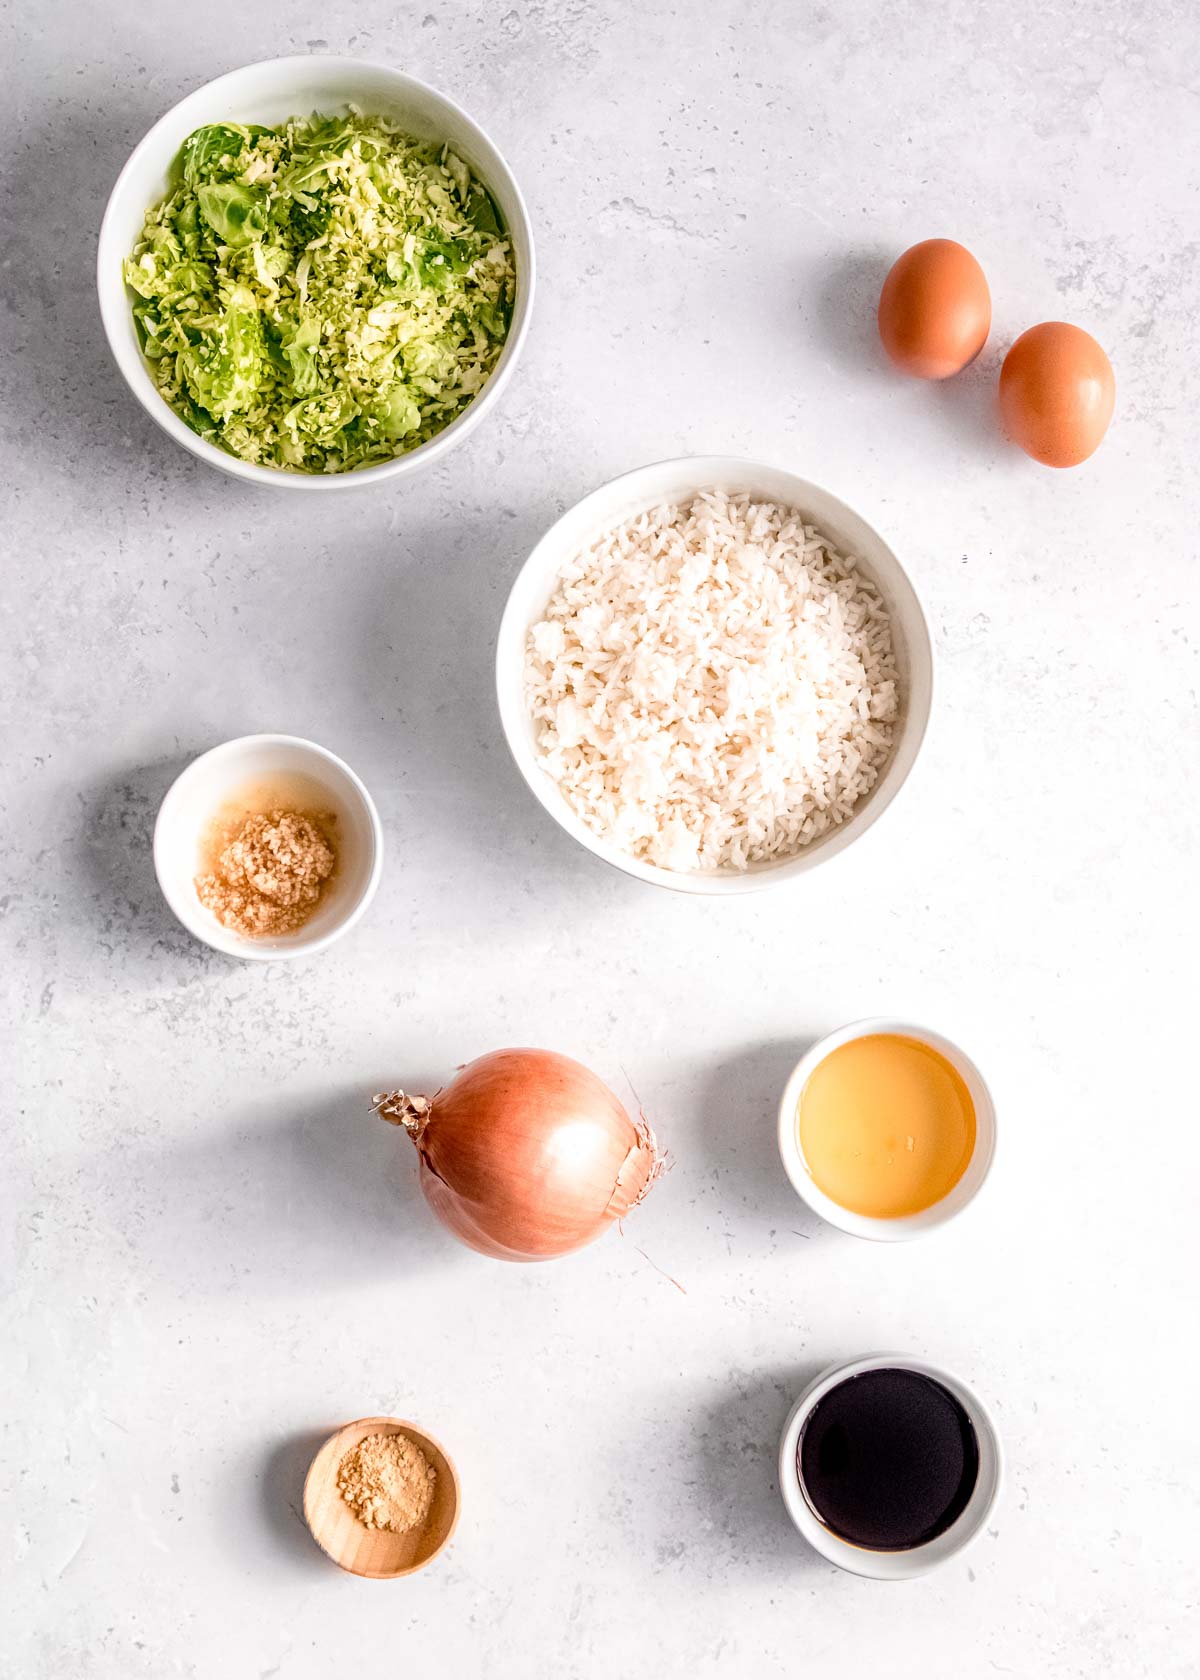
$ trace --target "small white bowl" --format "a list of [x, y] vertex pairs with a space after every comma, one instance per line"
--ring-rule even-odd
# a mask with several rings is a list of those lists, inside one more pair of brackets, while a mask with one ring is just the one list
[[[925, 1361], [903, 1355], [875, 1354], [832, 1365], [818, 1376], [799, 1397], [784, 1426], [779, 1453], [779, 1485], [789, 1516], [803, 1537], [830, 1562], [847, 1571], [870, 1579], [896, 1581], [919, 1577], [961, 1553], [986, 1525], [998, 1501], [1003, 1477], [1003, 1454], [999, 1433], [986, 1407], [968, 1386], [952, 1374]], [[979, 1467], [975, 1487], [965, 1510], [945, 1532], [923, 1545], [905, 1551], [887, 1552], [858, 1547], [836, 1535], [819, 1519], [803, 1493], [796, 1455], [804, 1425], [819, 1400], [844, 1380], [875, 1369], [902, 1369], [917, 1372], [944, 1386], [965, 1409], [974, 1427], [979, 1453]]]
[[[889, 545], [863, 518], [829, 492], [785, 470], [726, 456], [675, 459], [642, 467], [601, 486], [564, 514], [539, 541], [514, 581], [499, 631], [496, 660], [499, 714], [507, 742], [521, 774], [540, 803], [573, 838], [599, 858], [639, 880], [680, 891], [708, 895], [741, 895], [791, 881], [845, 850], [884, 814], [910, 773], [926, 733], [933, 693], [933, 653], [929, 631], [916, 591]], [[677, 503], [705, 489], [752, 493], [799, 510], [846, 554], [856, 558], [864, 575], [877, 585], [889, 610], [901, 687], [901, 707], [892, 752], [875, 786], [846, 821], [788, 858], [752, 865], [746, 870], [675, 872], [636, 858], [588, 826], [572, 807], [540, 760], [525, 694], [524, 678], [529, 628], [543, 616], [564, 565], [605, 532], [658, 503]]]
[[[531, 224], [520, 190], [505, 160], [483, 129], [444, 94], [389, 66], [351, 57], [300, 55], [244, 66], [200, 87], [167, 112], [136, 146], [112, 190], [101, 226], [97, 260], [97, 281], [103, 325], [115, 360], [129, 387], [153, 420], [194, 455], [229, 474], [258, 485], [306, 491], [358, 488], [407, 475], [432, 463], [465, 438], [495, 404], [512, 373], [526, 335], [534, 293], [535, 261]], [[508, 335], [496, 366], [482, 391], [450, 425], [424, 444], [385, 463], [337, 474], [300, 473], [245, 462], [200, 437], [178, 416], [158, 391], [141, 353], [122, 267], [141, 233], [146, 212], [169, 192], [169, 174], [184, 140], [198, 127], [221, 121], [273, 125], [299, 115], [336, 113], [349, 105], [395, 120], [417, 138], [449, 141], [495, 198], [512, 242], [517, 273], [515, 304]]]
[[[283, 734], [258, 734], [231, 740], [201, 755], [182, 772], [164, 797], [155, 825], [153, 847], [155, 872], [166, 902], [183, 926], [198, 939], [229, 956], [256, 961], [279, 961], [314, 955], [342, 936], [363, 916], [378, 886], [383, 862], [383, 832], [376, 808], [362, 781], [340, 758], [312, 741]], [[294, 932], [276, 937], [248, 939], [227, 928], [199, 901], [194, 880], [205, 869], [206, 845], [214, 818], [254, 788], [299, 777], [337, 818], [338, 867], [310, 919]]]
[[[872, 1018], [847, 1025], [817, 1042], [797, 1064], [785, 1085], [778, 1112], [778, 1142], [783, 1165], [795, 1190], [814, 1212], [827, 1222], [852, 1235], [882, 1242], [907, 1241], [947, 1224], [978, 1194], [992, 1165], [996, 1141], [996, 1110], [989, 1088], [976, 1066], [954, 1042], [927, 1028], [891, 1018]], [[858, 1214], [833, 1201], [812, 1180], [799, 1143], [797, 1121], [801, 1093], [809, 1076], [830, 1053], [852, 1040], [877, 1034], [891, 1034], [913, 1038], [930, 1046], [952, 1064], [966, 1084], [976, 1111], [976, 1143], [967, 1170], [945, 1197], [920, 1213], [894, 1218], [879, 1218]]]

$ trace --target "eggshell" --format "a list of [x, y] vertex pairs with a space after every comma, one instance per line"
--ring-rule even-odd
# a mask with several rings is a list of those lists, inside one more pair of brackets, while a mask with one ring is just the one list
[[991, 324], [991, 300], [986, 278], [979, 263], [967, 249], [951, 239], [926, 239], [905, 252], [892, 267], [883, 285], [878, 306], [878, 328], [884, 349], [894, 364], [904, 372], [923, 379], [944, 379], [961, 371], [983, 349]]
[[1067, 322], [1042, 322], [1023, 333], [1009, 349], [1000, 374], [999, 403], [1004, 429], [1034, 460], [1061, 469], [1079, 464], [1095, 451], [1107, 431], [1115, 405], [1115, 378], [1105, 350], [1086, 331]]

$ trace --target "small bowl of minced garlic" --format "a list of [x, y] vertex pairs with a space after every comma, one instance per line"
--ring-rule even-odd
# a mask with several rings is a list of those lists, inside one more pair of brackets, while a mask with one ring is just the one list
[[227, 741], [196, 758], [173, 783], [161, 805], [155, 827], [153, 849], [155, 872], [167, 904], [185, 928], [206, 944], [232, 957], [275, 962], [314, 954], [348, 931], [363, 915], [377, 887], [383, 860], [382, 826], [365, 784], [343, 760], [310, 740], [284, 734], [258, 734]]
[[342, 1569], [367, 1579], [393, 1579], [413, 1574], [434, 1560], [448, 1544], [458, 1523], [460, 1487], [456, 1468], [437, 1441], [410, 1422], [392, 1417], [368, 1417], [342, 1426], [324, 1442], [312, 1462], [304, 1486], [304, 1517], [317, 1545]]

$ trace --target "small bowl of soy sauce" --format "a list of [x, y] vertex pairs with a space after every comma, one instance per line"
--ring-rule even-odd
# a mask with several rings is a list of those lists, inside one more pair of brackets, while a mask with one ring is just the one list
[[984, 1528], [999, 1498], [1003, 1464], [999, 1434], [983, 1403], [959, 1378], [926, 1362], [901, 1355], [877, 1354], [835, 1365], [821, 1374], [796, 1401], [782, 1433], [779, 1464], [780, 1486], [789, 1515], [804, 1538], [829, 1561], [850, 1572], [875, 1580], [902, 1580], [922, 1575], [960, 1553]]

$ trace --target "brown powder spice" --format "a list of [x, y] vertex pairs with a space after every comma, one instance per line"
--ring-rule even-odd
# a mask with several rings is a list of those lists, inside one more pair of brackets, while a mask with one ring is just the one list
[[213, 870], [196, 878], [197, 896], [223, 925], [246, 938], [268, 937], [294, 931], [310, 919], [336, 866], [336, 853], [328, 837], [334, 818], [307, 816], [296, 811], [276, 810], [248, 816], [217, 851]]
[[342, 1457], [338, 1467], [337, 1486], [345, 1503], [365, 1527], [402, 1534], [420, 1526], [429, 1514], [437, 1473], [420, 1448], [405, 1435], [379, 1432], [367, 1436]]

